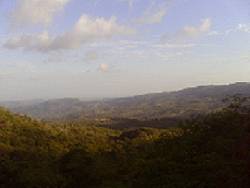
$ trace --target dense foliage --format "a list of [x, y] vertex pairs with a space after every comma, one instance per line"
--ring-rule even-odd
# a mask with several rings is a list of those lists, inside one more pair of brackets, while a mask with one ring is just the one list
[[69, 124], [61, 125], [54, 125], [42, 123], [23, 116], [14, 115], [5, 110], [0, 110], [0, 187], [37, 188], [51, 187], [70, 188], [142, 188], [192, 188], [196, 187], [203, 188], [246, 188], [250, 187], [250, 114], [248, 110], [239, 110], [240, 106], [232, 105], [228, 109], [183, 123], [180, 128], [162, 130], [145, 128], [116, 131], [88, 125]]

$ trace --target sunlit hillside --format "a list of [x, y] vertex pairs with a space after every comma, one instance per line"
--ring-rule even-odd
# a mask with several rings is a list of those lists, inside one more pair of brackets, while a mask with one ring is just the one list
[[238, 187], [245, 188], [249, 187], [250, 131], [249, 119], [250, 115], [248, 109], [244, 108], [237, 98], [228, 108], [220, 112], [191, 120], [182, 123], [179, 128], [163, 129], [159, 130], [146, 128], [117, 131], [101, 128], [94, 125], [77, 124], [45, 124], [24, 116], [14, 115], [5, 110], [0, 109], [0, 181], [2, 187], [86, 187], [108, 187], [144, 188], [159, 187], [179, 188], [194, 187], [223, 187], [234, 188]]

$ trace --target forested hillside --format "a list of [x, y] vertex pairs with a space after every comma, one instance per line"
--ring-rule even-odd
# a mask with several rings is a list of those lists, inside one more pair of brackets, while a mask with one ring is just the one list
[[162, 130], [142, 128], [119, 131], [97, 127], [92, 124], [45, 124], [24, 116], [14, 115], [1, 108], [0, 113], [0, 187], [41, 188], [47, 187], [74, 188], [153, 188], [192, 188], [196, 187], [203, 188], [248, 188], [250, 184], [250, 112], [247, 106], [241, 104], [242, 100], [236, 98], [228, 108], [216, 113], [210, 114], [204, 117], [200, 117], [181, 123], [179, 128], [166, 129]]
[[3, 104], [15, 112], [26, 114], [36, 118], [48, 120], [75, 120], [90, 119], [104, 122], [116, 119], [133, 119], [142, 121], [156, 119], [167, 119], [170, 121], [177, 118], [184, 118], [199, 114], [206, 114], [224, 107], [222, 100], [227, 97], [239, 94], [246, 96], [250, 96], [250, 83], [236, 83], [236, 84], [216, 86], [202, 86], [194, 88], [190, 88], [175, 92], [166, 92], [125, 98], [111, 99], [96, 101], [85, 102], [78, 99], [60, 99], [34, 103], [30, 104], [26, 101], [22, 106], [22, 102], [12, 103], [5, 103]]

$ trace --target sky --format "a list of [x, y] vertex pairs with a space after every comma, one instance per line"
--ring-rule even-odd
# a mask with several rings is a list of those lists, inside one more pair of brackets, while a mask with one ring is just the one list
[[178, 90], [187, 87], [212, 84], [224, 84], [238, 82], [250, 82], [250, 0], [209, 0], [205, 1], [195, 0], [0, 0], [0, 100], [16, 100], [45, 99], [71, 97], [77, 97], [83, 99], [88, 99], [129, 96], [147, 93]]

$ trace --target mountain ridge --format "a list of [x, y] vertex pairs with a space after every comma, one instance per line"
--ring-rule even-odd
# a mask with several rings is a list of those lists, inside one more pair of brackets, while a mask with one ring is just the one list
[[99, 120], [119, 118], [142, 120], [169, 118], [181, 118], [193, 115], [210, 113], [212, 111], [217, 110], [223, 107], [223, 103], [222, 101], [224, 98], [239, 94], [243, 96], [250, 96], [250, 83], [246, 82], [237, 82], [237, 83], [225, 85], [211, 85], [186, 88], [178, 91], [155, 93], [151, 94], [139, 95], [131, 97], [126, 97], [110, 99], [106, 99], [93, 101], [85, 101], [75, 98], [67, 98], [42, 101], [36, 104], [13, 106], [6, 104], [4, 106], [15, 112], [31, 116], [39, 119], [50, 120], [75, 120], [84, 119]]

